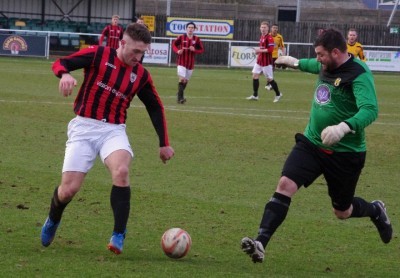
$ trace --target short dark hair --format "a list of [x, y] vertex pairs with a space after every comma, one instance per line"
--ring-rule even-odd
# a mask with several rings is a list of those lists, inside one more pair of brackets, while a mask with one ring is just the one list
[[357, 35], [357, 30], [354, 28], [350, 28], [349, 27], [348, 32], [352, 31], [356, 32]]
[[346, 40], [341, 32], [334, 28], [330, 28], [323, 31], [321, 33], [317, 38], [315, 41], [313, 45], [314, 47], [321, 46], [327, 50], [328, 52], [332, 52], [333, 49], [338, 49], [342, 52], [346, 52], [347, 48]]
[[192, 22], [190, 22], [186, 24], [186, 29], [189, 25], [193, 25], [196, 30], [196, 26], [195, 23], [191, 21]]
[[128, 25], [124, 33], [124, 34], [129, 36], [132, 40], [139, 41], [141, 41], [147, 44], [150, 44], [151, 42], [151, 38], [152, 38], [150, 33], [146, 26], [143, 25], [138, 23], [132, 23]]

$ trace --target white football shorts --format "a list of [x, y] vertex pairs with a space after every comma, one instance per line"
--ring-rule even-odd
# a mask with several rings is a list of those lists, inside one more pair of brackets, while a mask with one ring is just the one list
[[183, 78], [187, 80], [190, 80], [191, 76], [192, 76], [193, 70], [189, 70], [186, 68], [182, 66], [179, 66], [178, 64], [177, 68], [177, 72], [178, 76]]
[[92, 168], [96, 159], [98, 154], [103, 162], [113, 152], [117, 150], [127, 150], [133, 158], [134, 155], [126, 133], [126, 124], [112, 124], [89, 118], [78, 116], [71, 120], [68, 126], [68, 139], [66, 143], [64, 162], [62, 172], [73, 171], [86, 173]]
[[272, 80], [273, 78], [273, 69], [272, 65], [265, 66], [263, 67], [259, 65], [256, 63], [253, 68], [252, 73], [256, 74], [260, 74], [263, 73], [266, 78]]

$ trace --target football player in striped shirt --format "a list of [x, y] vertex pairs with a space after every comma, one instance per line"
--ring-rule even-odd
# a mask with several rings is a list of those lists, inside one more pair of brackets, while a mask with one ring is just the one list
[[163, 105], [153, 83], [151, 75], [139, 62], [151, 41], [151, 36], [147, 28], [143, 25], [132, 23], [126, 29], [118, 49], [101, 46], [93, 46], [79, 51], [69, 56], [56, 60], [52, 67], [54, 74], [60, 78], [59, 87], [60, 93], [65, 97], [70, 96], [78, 81], [70, 74], [73, 70], [84, 69], [84, 79], [74, 102], [74, 112], [77, 116], [71, 120], [68, 126], [68, 135], [60, 185], [56, 187], [51, 200], [49, 215], [42, 228], [41, 237], [42, 245], [46, 247], [52, 243], [64, 210], [82, 186], [86, 175], [93, 166], [98, 155], [111, 175], [112, 183], [110, 202], [114, 217], [113, 232], [107, 248], [118, 255], [122, 252], [130, 209], [131, 190], [129, 176], [130, 166], [134, 155], [126, 133], [126, 126], [127, 112], [133, 98], [137, 95], [146, 108], [159, 139], [159, 156], [164, 164], [173, 157], [174, 151], [169, 142]]
[[178, 85], [177, 102], [183, 105], [186, 101], [186, 98], [184, 96], [184, 91], [192, 75], [194, 69], [195, 57], [196, 54], [200, 54], [204, 52], [204, 48], [202, 42], [198, 36], [194, 35], [194, 31], [196, 30], [196, 26], [194, 22], [190, 22], [186, 24], [186, 34], [181, 35], [174, 40], [172, 46], [173, 50], [177, 55], [177, 72], [179, 81]]
[[119, 47], [119, 43], [122, 38], [124, 32], [123, 27], [118, 24], [119, 22], [119, 18], [121, 18], [117, 15], [113, 15], [112, 17], [111, 24], [107, 25], [103, 30], [101, 36], [99, 40], [99, 45], [103, 45], [103, 42], [105, 37], [107, 38], [106, 45], [107, 46], [117, 49]]
[[254, 66], [252, 71], [253, 77], [253, 94], [245, 99], [250, 100], [258, 100], [259, 78], [262, 73], [266, 77], [267, 81], [271, 86], [275, 92], [275, 97], [273, 102], [277, 102], [281, 99], [282, 95], [279, 90], [278, 86], [273, 76], [273, 62], [272, 53], [274, 49], [274, 41], [272, 37], [269, 33], [269, 24], [266, 22], [261, 22], [260, 27], [261, 35], [259, 43], [259, 47], [255, 48], [255, 52], [257, 55], [257, 60]]

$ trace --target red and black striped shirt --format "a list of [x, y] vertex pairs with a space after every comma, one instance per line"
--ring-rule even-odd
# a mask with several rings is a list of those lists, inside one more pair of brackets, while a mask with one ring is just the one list
[[125, 64], [117, 57], [117, 53], [115, 49], [108, 47], [98, 46], [94, 46], [81, 50], [69, 56], [56, 60], [53, 65], [52, 69], [56, 76], [61, 77], [61, 74], [83, 68], [84, 70], [84, 80], [81, 86], [74, 103], [74, 110], [75, 114], [81, 116], [115, 124], [125, 124], [127, 116], [127, 111], [134, 96], [137, 95], [145, 106], [160, 140], [160, 146], [169, 146], [164, 107], [154, 86], [150, 73], [139, 63], [132, 67]]
[[272, 54], [274, 47], [274, 42], [273, 37], [269, 34], [265, 35], [261, 35], [259, 45], [260, 49], [268, 49], [268, 52], [259, 53], [257, 59], [257, 64], [263, 67], [265, 66], [272, 65], [273, 63]]
[[[204, 48], [200, 38], [194, 35], [190, 38], [186, 35], [188, 34], [182, 34], [184, 35], [180, 35], [177, 39], [173, 41], [172, 48], [173, 46], [173, 51], [177, 54], [178, 50], [183, 49], [183, 53], [177, 57], [177, 64], [184, 67], [189, 70], [191, 70], [194, 68], [195, 56], [196, 54], [200, 54], [204, 52]], [[194, 46], [195, 50], [195, 51], [188, 50], [190, 46]]]
[[104, 38], [105, 37], [107, 37], [106, 47], [107, 46], [117, 49], [119, 46], [119, 41], [122, 39], [124, 30], [123, 31], [123, 27], [118, 25], [110, 25], [112, 24], [108, 25], [103, 29], [100, 40], [100, 44], [101, 46]]

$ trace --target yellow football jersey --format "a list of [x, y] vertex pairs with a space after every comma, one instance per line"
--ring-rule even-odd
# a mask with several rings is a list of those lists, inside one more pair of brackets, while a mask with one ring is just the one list
[[366, 59], [363, 52], [363, 47], [361, 43], [357, 42], [355, 44], [351, 45], [347, 43], [347, 51], [352, 54], [353, 54], [355, 58], [359, 58], [361, 60], [365, 62], [366, 60]]
[[276, 36], [270, 35], [273, 37], [274, 43], [274, 49], [272, 53], [272, 58], [278, 58], [279, 54], [279, 50], [280, 48], [282, 52], [284, 48], [284, 41], [282, 35], [278, 33]]

